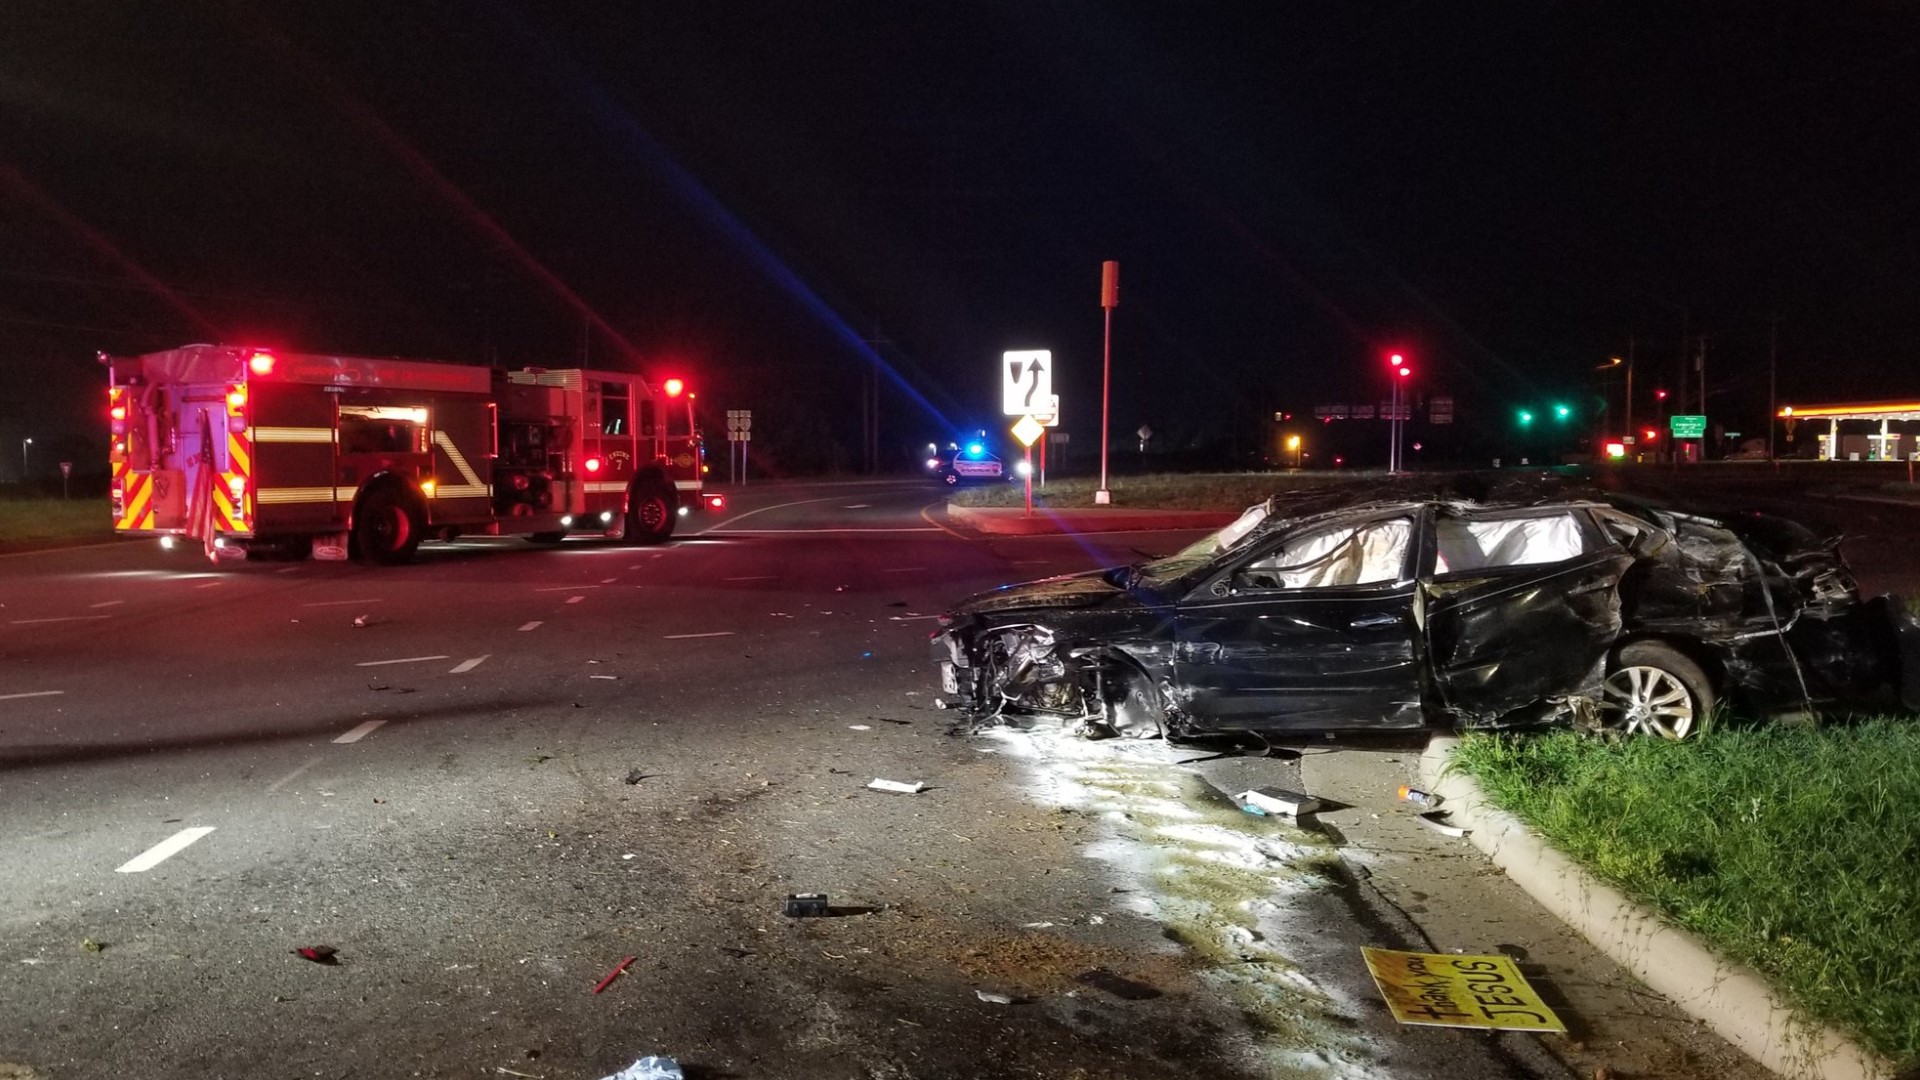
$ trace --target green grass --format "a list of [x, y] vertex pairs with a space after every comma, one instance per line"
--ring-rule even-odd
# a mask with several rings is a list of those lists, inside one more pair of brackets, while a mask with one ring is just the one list
[[112, 538], [111, 512], [104, 497], [89, 498], [0, 500], [0, 547], [21, 547], [88, 540], [106, 541]]
[[1816, 727], [1711, 728], [1684, 744], [1649, 738], [1607, 742], [1568, 732], [1531, 736], [1471, 736], [1454, 760], [1478, 779], [1490, 796], [1601, 877], [1657, 908], [1728, 956], [1760, 971], [1807, 1014], [1851, 1030], [1862, 1042], [1902, 1062], [1920, 1061], [1920, 726], [1910, 719], [1880, 718], [1847, 725]]
[[[1380, 478], [1378, 473], [1347, 471], [1339, 473], [1322, 472], [1276, 473], [1157, 474], [1109, 478], [1114, 507], [1148, 509], [1238, 511], [1262, 501], [1278, 491], [1323, 486], [1349, 480]], [[1035, 482], [1035, 502], [1062, 507], [1092, 507], [1097, 478], [1049, 479], [1044, 490]], [[987, 507], [1024, 505], [1024, 486], [1018, 482], [958, 488], [949, 500], [956, 505]]]

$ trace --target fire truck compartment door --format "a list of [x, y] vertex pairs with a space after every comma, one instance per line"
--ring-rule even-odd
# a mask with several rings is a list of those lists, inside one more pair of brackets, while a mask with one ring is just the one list
[[187, 483], [184, 471], [177, 469], [159, 469], [152, 472], [152, 505], [154, 513], [154, 527], [163, 529], [184, 527], [185, 523]]

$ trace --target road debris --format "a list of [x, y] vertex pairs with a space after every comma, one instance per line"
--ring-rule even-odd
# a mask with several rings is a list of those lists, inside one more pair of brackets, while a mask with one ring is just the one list
[[329, 966], [337, 966], [339, 962], [337, 956], [337, 951], [334, 947], [327, 945], [317, 945], [296, 948], [290, 952], [312, 962]]
[[861, 731], [868, 731], [872, 730], [871, 725], [859, 724], [848, 725], [850, 730]]
[[81, 944], [81, 948], [86, 951], [92, 953], [99, 953], [103, 951], [107, 948], [106, 944], [89, 937], [82, 940]]
[[831, 912], [826, 893], [806, 893], [804, 894], [789, 894], [786, 899], [784, 911], [785, 915], [790, 918], [827, 917]]
[[649, 774], [644, 773], [641, 769], [636, 768], [629, 771], [623, 779], [625, 784], [631, 786], [639, 784], [641, 781], [647, 778]]
[[596, 995], [601, 993], [605, 989], [617, 978], [626, 972], [628, 968], [638, 958], [634, 956], [627, 956], [601, 980], [593, 988], [592, 993]]
[[866, 786], [870, 789], [897, 793], [916, 794], [926, 790], [926, 785], [922, 782], [917, 781], [908, 783], [876, 778]]
[[1456, 838], [1464, 837], [1470, 832], [1467, 828], [1455, 825], [1450, 822], [1450, 811], [1430, 811], [1419, 815], [1419, 819], [1424, 825], [1445, 836]]
[[1394, 1018], [1404, 1025], [1479, 1028], [1566, 1033], [1566, 1027], [1525, 980], [1512, 958], [1495, 954], [1470, 955], [1408, 952], [1362, 946], [1361, 950], [1366, 964]]
[[976, 996], [980, 1001], [992, 1004], [1011, 1005], [1016, 1003], [1016, 999], [1004, 994], [980, 990], [976, 990]]
[[370, 625], [368, 615], [359, 615], [353, 619], [352, 626], [358, 628], [362, 628]]
[[1412, 803], [1431, 809], [1439, 806], [1444, 799], [1439, 794], [1422, 790], [1406, 785], [1401, 785], [1397, 792], [1399, 800]]
[[1274, 815], [1292, 817], [1315, 812], [1320, 804], [1318, 799], [1301, 793], [1271, 787], [1244, 791], [1234, 797], [1243, 811], [1264, 816]]
[[591, 674], [588, 678], [596, 680], [617, 680], [619, 676], [607, 674]]
[[685, 1073], [673, 1058], [661, 1056], [647, 1056], [639, 1059], [625, 1069], [608, 1076], [602, 1080], [684, 1080]]

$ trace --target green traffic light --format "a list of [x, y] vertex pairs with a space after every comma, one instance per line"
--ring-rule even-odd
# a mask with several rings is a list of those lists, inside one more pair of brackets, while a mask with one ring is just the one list
[[1554, 407], [1554, 413], [1557, 420], [1565, 421], [1572, 415], [1572, 411], [1570, 407], [1564, 404], [1556, 404]]
[[1534, 414], [1529, 410], [1523, 409], [1518, 411], [1517, 416], [1518, 423], [1522, 426], [1530, 426], [1534, 419]]

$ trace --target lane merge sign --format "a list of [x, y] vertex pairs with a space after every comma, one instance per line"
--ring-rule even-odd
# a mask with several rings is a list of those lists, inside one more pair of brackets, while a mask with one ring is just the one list
[[1003, 412], [1009, 416], [1030, 416], [1058, 411], [1056, 401], [1051, 389], [1052, 359], [1050, 350], [1005, 351], [1002, 364], [1003, 384]]

